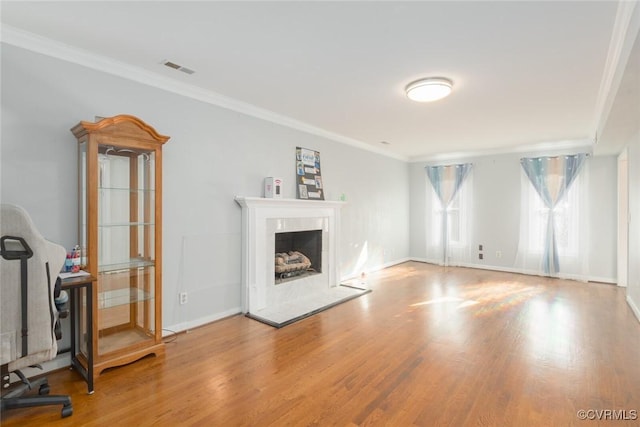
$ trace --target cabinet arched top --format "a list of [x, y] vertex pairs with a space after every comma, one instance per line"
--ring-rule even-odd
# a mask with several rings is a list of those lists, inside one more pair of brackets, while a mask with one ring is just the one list
[[138, 139], [156, 142], [162, 144], [166, 143], [171, 137], [159, 134], [154, 128], [138, 118], [131, 115], [118, 115], [110, 118], [104, 118], [96, 122], [82, 121], [72, 128], [71, 131], [78, 139], [88, 134], [102, 134], [124, 138]]

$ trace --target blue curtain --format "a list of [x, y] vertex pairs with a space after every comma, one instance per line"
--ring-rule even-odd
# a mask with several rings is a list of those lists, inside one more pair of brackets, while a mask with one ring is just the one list
[[578, 174], [588, 154], [582, 153], [576, 155], [553, 157], [522, 158], [521, 163], [523, 170], [547, 208], [549, 212], [547, 222], [547, 227], [542, 265], [544, 273], [548, 275], [556, 275], [560, 270], [557, 245], [555, 234], [554, 209], [563, 198]]
[[468, 163], [462, 164], [442, 166], [427, 166], [426, 171], [433, 187], [441, 203], [443, 209], [442, 218], [442, 241], [443, 243], [442, 254], [443, 265], [447, 265], [448, 239], [447, 209], [455, 197], [464, 181], [472, 168], [472, 164]]

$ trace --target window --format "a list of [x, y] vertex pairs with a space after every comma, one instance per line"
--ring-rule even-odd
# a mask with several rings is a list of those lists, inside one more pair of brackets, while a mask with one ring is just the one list
[[522, 184], [520, 242], [516, 263], [524, 272], [549, 276], [585, 280], [588, 276], [588, 167], [584, 167], [588, 154], [581, 154], [551, 157], [521, 158], [522, 174]]
[[426, 168], [432, 185], [429, 186], [427, 202], [427, 259], [431, 262], [448, 265], [450, 260], [457, 262], [463, 261], [470, 249], [471, 192], [473, 187], [471, 181], [471, 164], [439, 166]]
[[[450, 203], [446, 210], [447, 218], [447, 234], [449, 245], [464, 245], [467, 241], [467, 232], [468, 226], [465, 213], [468, 209], [470, 192], [468, 190], [469, 186], [465, 183], [461, 187], [454, 198]], [[433, 189], [431, 189], [431, 202], [432, 210], [431, 233], [434, 244], [442, 244], [443, 211], [442, 203]]]
[[[577, 177], [561, 201], [558, 202], [553, 210], [553, 217], [556, 243], [559, 254], [569, 256], [575, 256], [578, 251], [579, 234], [580, 186], [580, 177]], [[529, 182], [530, 189], [528, 193], [530, 210], [534, 213], [530, 216], [528, 227], [528, 233], [529, 251], [541, 254], [544, 252], [547, 232], [547, 226], [549, 218], [549, 209], [545, 204], [540, 196]]]

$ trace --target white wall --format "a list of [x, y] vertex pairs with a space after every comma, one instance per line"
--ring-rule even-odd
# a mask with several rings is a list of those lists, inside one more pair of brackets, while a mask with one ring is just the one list
[[[515, 265], [519, 239], [521, 167], [519, 161], [522, 156], [542, 155], [551, 153], [528, 153], [524, 154], [506, 154], [481, 156], [456, 160], [456, 162], [473, 162], [473, 238], [471, 255], [461, 262], [465, 265], [493, 269], [512, 271], [518, 271]], [[590, 260], [590, 280], [615, 282], [616, 274], [616, 211], [617, 207], [616, 190], [616, 156], [595, 156], [587, 160], [590, 176]], [[425, 195], [430, 185], [424, 169], [427, 163], [417, 162], [410, 165], [411, 187], [411, 225], [412, 229], [410, 247], [412, 259], [425, 259], [425, 233], [424, 226], [420, 227], [421, 222], [428, 212]], [[478, 259], [478, 244], [483, 244], [483, 260]], [[503, 255], [499, 258], [495, 255], [498, 250]]]
[[[518, 244], [520, 199], [519, 157], [512, 155], [469, 158], [462, 158], [455, 161], [457, 163], [473, 163], [473, 204], [474, 214], [472, 222], [473, 234], [472, 248], [477, 248], [479, 244], [483, 245], [484, 260], [478, 260], [478, 250], [472, 249], [473, 257], [467, 258], [466, 263], [497, 267], [513, 267]], [[431, 184], [426, 175], [425, 169], [427, 162], [415, 162], [410, 165], [411, 183], [411, 221], [412, 228], [410, 249], [412, 257], [418, 259], [426, 259], [425, 245], [426, 231], [423, 226], [416, 234], [413, 227], [423, 222], [430, 209], [427, 205], [426, 191], [431, 191]], [[502, 250], [502, 258], [496, 258], [495, 253]]]
[[628, 219], [629, 215], [628, 198], [629, 194], [628, 185], [628, 172], [627, 149], [625, 148], [618, 156], [618, 185], [617, 200], [618, 198], [617, 229], [617, 282], [618, 286], [626, 287], [628, 282], [627, 276], [628, 272]]
[[591, 279], [597, 281], [617, 283], [617, 156], [593, 156], [587, 163], [590, 167], [589, 181], [591, 190], [589, 194], [589, 201], [591, 208], [589, 212], [589, 239], [590, 245], [589, 272]]
[[[627, 300], [640, 321], [640, 129], [628, 144], [628, 167], [629, 211], [628, 260], [628, 271]], [[640, 124], [636, 126], [640, 128]]]
[[[42, 233], [49, 239], [70, 247], [77, 243], [77, 164], [76, 141], [69, 129], [81, 120], [93, 121], [95, 116], [134, 115], [151, 124], [160, 133], [171, 137], [164, 150], [163, 326], [182, 329], [240, 311], [240, 234], [241, 210], [234, 200], [235, 195], [261, 196], [263, 177], [278, 176], [285, 179], [285, 197], [294, 198], [295, 146], [301, 146], [320, 151], [323, 177], [327, 199], [336, 200], [344, 193], [348, 203], [342, 210], [341, 272], [345, 275], [355, 274], [406, 259], [409, 255], [409, 169], [406, 163], [282, 126], [16, 47], [2, 44], [2, 120], [0, 162], [0, 201], [25, 206]], [[189, 304], [178, 306], [177, 293], [189, 291]], [[366, 244], [368, 251], [364, 264], [356, 265]]]

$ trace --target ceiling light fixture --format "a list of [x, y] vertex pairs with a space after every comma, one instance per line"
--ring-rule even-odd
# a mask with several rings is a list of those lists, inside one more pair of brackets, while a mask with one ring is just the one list
[[405, 91], [408, 98], [417, 102], [429, 102], [441, 99], [449, 95], [452, 90], [453, 82], [446, 78], [436, 77], [438, 78], [426, 78], [415, 81], [406, 86]]

